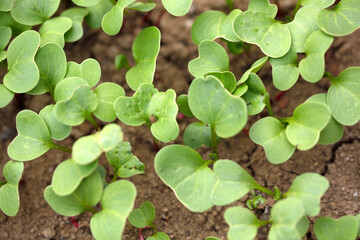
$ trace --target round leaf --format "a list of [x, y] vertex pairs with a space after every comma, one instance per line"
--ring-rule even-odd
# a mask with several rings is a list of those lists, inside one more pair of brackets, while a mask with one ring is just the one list
[[17, 185], [5, 184], [0, 189], [0, 208], [6, 215], [11, 216], [15, 216], [18, 212], [20, 204], [19, 194], [18, 191], [18, 187]]
[[39, 33], [41, 37], [41, 44], [39, 45], [43, 46], [46, 44], [51, 42], [56, 43], [63, 48], [65, 44], [64, 35], [71, 27], [72, 25], [72, 21], [70, 18], [66, 17], [57, 17], [48, 20], [43, 23], [39, 30]]
[[304, 237], [307, 232], [309, 228], [309, 221], [307, 217], [305, 216], [303, 216], [301, 220], [298, 223], [296, 227], [301, 237]]
[[231, 72], [230, 71], [226, 71], [224, 72], [217, 72], [209, 73], [205, 76], [210, 76], [210, 75], [215, 77], [221, 81], [224, 86], [230, 93], [234, 92], [234, 91], [236, 87], [236, 79], [235, 75]]
[[184, 94], [183, 94], [179, 96], [178, 95], [177, 101], [178, 107], [180, 112], [186, 116], [189, 117], [193, 116], [193, 115], [189, 107], [188, 102], [188, 95]]
[[54, 92], [54, 98], [55, 102], [58, 102], [62, 100], [66, 100], [70, 99], [76, 90], [81, 87], [85, 86], [89, 86], [87, 82], [83, 79], [78, 77], [71, 77], [61, 80], [56, 86]]
[[66, 42], [74, 42], [79, 40], [83, 35], [83, 30], [82, 23], [84, 19], [84, 17], [90, 12], [86, 9], [82, 8], [78, 8], [74, 7], [76, 8], [71, 8], [66, 10], [61, 13], [61, 16], [67, 17], [71, 19], [73, 23], [71, 29], [65, 33], [65, 38]]
[[162, 0], [162, 2], [166, 10], [171, 14], [175, 16], [182, 16], [186, 14], [189, 11], [193, 0]]
[[134, 0], [124, 0], [122, 1], [117, 1], [116, 5], [112, 7], [110, 11], [109, 11], [103, 16], [101, 24], [102, 28], [104, 32], [110, 35], [113, 35], [118, 34], [122, 26], [123, 20], [123, 12], [126, 7], [132, 3], [136, 1]]
[[183, 139], [185, 144], [190, 147], [194, 149], [198, 149], [200, 147], [204, 145], [210, 147], [212, 146], [212, 139], [210, 126], [208, 124], [201, 122], [196, 122], [188, 125], [185, 130], [184, 133]]
[[148, 201], [146, 201], [142, 203], [142, 204], [139, 209], [134, 209], [130, 214], [128, 218], [128, 220], [133, 226], [137, 228], [142, 228], [151, 225], [155, 219], [155, 209], [152, 203]]

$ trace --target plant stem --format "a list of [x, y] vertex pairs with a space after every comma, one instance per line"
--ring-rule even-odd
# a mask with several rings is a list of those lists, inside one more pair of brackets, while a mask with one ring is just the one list
[[270, 101], [269, 93], [266, 93], [264, 97], [265, 103], [268, 110], [268, 112], [271, 117], [275, 117], [275, 115], [273, 113]]
[[115, 5], [116, 5], [116, 1], [114, 0], [107, 0], [110, 2]]
[[114, 172], [113, 179], [112, 177], [111, 183], [115, 182], [116, 181], [118, 176], [116, 172]]
[[301, 6], [300, 1], [298, 1], [295, 7], [293, 15], [293, 18], [295, 18], [295, 16], [298, 11], [300, 7]]
[[58, 144], [51, 142], [53, 143], [49, 146], [52, 148], [60, 150], [66, 152], [71, 153], [72, 151], [72, 149], [58, 145]]
[[86, 115], [86, 119], [95, 127], [97, 131], [100, 131], [101, 130], [97, 123], [94, 119], [91, 114], [87, 116]]
[[86, 209], [90, 212], [94, 214], [98, 213], [97, 212], [93, 207], [89, 206], [87, 206]]
[[6, 181], [0, 181], [0, 187], [6, 184], [8, 182]]
[[210, 124], [211, 131], [212, 141], [212, 154], [216, 155], [213, 157], [216, 158], [211, 160], [218, 160], [218, 156], [217, 143], [217, 136], [215, 130], [215, 126], [212, 124]]
[[323, 77], [328, 79], [333, 83], [337, 81], [337, 78], [333, 76], [330, 72], [325, 72], [323, 76]]
[[273, 198], [276, 194], [274, 192], [260, 185], [258, 185], [255, 187], [254, 188], [267, 194], [272, 196]]
[[[153, 137], [154, 148], [157, 152], [160, 148], [158, 144], [159, 140], [155, 137], [152, 135]], [[150, 130], [151, 132], [151, 125], [152, 125], [149, 119], [148, 119], [146, 120], [145, 121], [147, 126], [148, 126]]]
[[290, 122], [288, 121], [292, 118], [290, 117], [286, 118], [278, 118], [279, 121], [283, 123], [286, 122]]
[[230, 11], [234, 10], [233, 0], [225, 0], [226, 3]]

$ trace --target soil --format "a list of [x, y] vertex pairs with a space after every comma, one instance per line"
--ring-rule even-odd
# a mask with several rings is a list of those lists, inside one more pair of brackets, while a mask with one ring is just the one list
[[[219, 146], [220, 158], [234, 160], [250, 172], [259, 183], [271, 189], [277, 186], [284, 192], [288, 189], [293, 179], [300, 174], [306, 172], [316, 172], [325, 176], [330, 182], [330, 187], [321, 202], [322, 209], [320, 215], [338, 218], [346, 214], [359, 215], [360, 169], [360, 123], [346, 128], [344, 136], [339, 143], [328, 146], [317, 146], [307, 152], [297, 151], [290, 160], [283, 164], [277, 165], [270, 164], [265, 157], [263, 149], [252, 142], [244, 131], [230, 139], [222, 139]], [[78, 42], [66, 45], [65, 50], [69, 60], [80, 62], [87, 58], [92, 57], [99, 61], [102, 68], [102, 82], [112, 81], [121, 84], [129, 95], [133, 94], [125, 82], [125, 71], [114, 69], [114, 58], [119, 54], [125, 54], [134, 63], [131, 56], [131, 44], [141, 29], [153, 23], [159, 23], [162, 34], [161, 49], [158, 57], [154, 84], [160, 90], [173, 89], [179, 94], [186, 93], [193, 78], [187, 70], [188, 61], [197, 57], [197, 46], [191, 42], [191, 26], [196, 16], [210, 8], [227, 12], [225, 1], [211, 0], [195, 0], [189, 14], [179, 18], [163, 13], [163, 8], [160, 3], [149, 17], [149, 21], [144, 20], [147, 13], [130, 12], [125, 21], [123, 31], [116, 36], [111, 37], [99, 30], [90, 30], [85, 27], [85, 36]], [[145, 126], [137, 127], [129, 127], [117, 121], [121, 126], [125, 135], [125, 140], [132, 144], [134, 154], [146, 165], [146, 174], [129, 178], [137, 187], [138, 195], [134, 206], [138, 208], [143, 201], [151, 201], [156, 208], [157, 217], [154, 223], [160, 230], [166, 232], [174, 240], [200, 240], [212, 235], [225, 240], [228, 227], [222, 218], [226, 207], [215, 207], [203, 213], [192, 213], [179, 202], [172, 191], [156, 175], [153, 162], [155, 153], [149, 129]], [[43, 198], [43, 191], [51, 182], [52, 172], [61, 161], [68, 159], [70, 155], [56, 150], [52, 150], [34, 161], [26, 162], [23, 180], [19, 187], [21, 204], [17, 217], [7, 217], [0, 211], [0, 239], [92, 239], [89, 225], [90, 213], [74, 217], [79, 224], [79, 228], [74, 227], [69, 217], [60, 216], [49, 207]], [[22, 95], [17, 97], [9, 106], [0, 110], [0, 170], [9, 159], [6, 152], [7, 146], [16, 135], [15, 116], [22, 109], [30, 109], [37, 112], [51, 102], [51, 97]], [[271, 84], [271, 67], [267, 64], [259, 73], [272, 97], [273, 109], [278, 116], [290, 116], [295, 107], [312, 95], [319, 92], [325, 92], [329, 85], [328, 81], [323, 80], [316, 84], [310, 84], [300, 79], [294, 88], [284, 94], [280, 101], [276, 101], [275, 96], [280, 93]], [[350, 36], [336, 39], [326, 56], [327, 62], [326, 69], [336, 75], [346, 68], [360, 64], [360, 29]], [[252, 47], [249, 52], [239, 55], [230, 55], [231, 69], [238, 78], [255, 61], [264, 55], [258, 48]], [[70, 138], [60, 144], [70, 147], [77, 138], [92, 133], [92, 125], [86, 123], [73, 129]], [[127, 224], [122, 239], [131, 240], [139, 239], [136, 229]], [[295, 4], [293, 0], [278, 0], [281, 12], [285, 16]], [[186, 118], [178, 121], [182, 132], [189, 123], [196, 120]], [[238, 0], [234, 5], [245, 10], [248, 1]], [[266, 239], [266, 227], [259, 230], [258, 239]], [[249, 117], [248, 129], [261, 116]], [[102, 158], [101, 163], [107, 170], [111, 179], [112, 171]], [[315, 239], [312, 228], [303, 239]], [[260, 214], [264, 214], [266, 206], [271, 206], [271, 199], [260, 210]], [[243, 205], [247, 197], [231, 205]], [[173, 142], [182, 144], [182, 137], [180, 136]], [[209, 149], [201, 148], [200, 152], [205, 155]], [[143, 235], [149, 236], [151, 230], [144, 230]], [[260, 116], [267, 115], [266, 110]], [[312, 224], [316, 218], [310, 218]], [[0, 172], [0, 179], [4, 178]], [[0, 76], [4, 74], [3, 69]]]

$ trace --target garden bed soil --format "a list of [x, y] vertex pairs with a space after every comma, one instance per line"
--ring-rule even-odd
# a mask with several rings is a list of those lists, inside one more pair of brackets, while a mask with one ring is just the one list
[[[330, 182], [330, 187], [321, 202], [322, 209], [320, 215], [338, 218], [346, 214], [359, 215], [360, 171], [360, 124], [350, 127], [346, 127], [344, 136], [339, 143], [328, 146], [317, 146], [307, 152], [297, 151], [290, 160], [283, 164], [277, 165], [270, 164], [265, 157], [263, 149], [252, 142], [244, 131], [230, 139], [222, 139], [219, 146], [220, 158], [234, 160], [246, 169], [261, 184], [271, 189], [277, 186], [284, 192], [288, 189], [293, 179], [301, 173], [314, 172], [324, 175]], [[222, 218], [226, 207], [214, 207], [204, 213], [192, 213], [179, 202], [172, 191], [159, 179], [154, 170], [154, 158], [156, 153], [149, 130], [146, 126], [136, 127], [129, 127], [117, 121], [124, 131], [125, 139], [132, 144], [134, 154], [146, 165], [146, 174], [129, 178], [136, 185], [138, 193], [134, 207], [139, 207], [143, 201], [150, 201], [155, 205], [157, 215], [155, 223], [159, 230], [166, 232], [174, 240], [200, 240], [212, 235], [225, 240], [228, 227]], [[7, 217], [0, 211], [0, 239], [85, 239], [92, 239], [89, 225], [90, 213], [74, 217], [79, 224], [79, 228], [74, 227], [69, 217], [60, 216], [48, 206], [43, 197], [44, 188], [51, 184], [51, 176], [56, 166], [62, 161], [68, 159], [71, 155], [55, 150], [51, 150], [40, 158], [26, 163], [22, 181], [19, 188], [21, 203], [17, 217]], [[161, 49], [158, 57], [154, 84], [160, 91], [172, 88], [179, 94], [186, 93], [193, 78], [187, 70], [188, 61], [197, 57], [197, 46], [191, 42], [191, 26], [196, 16], [209, 9], [227, 11], [224, 1], [212, 0], [195, 0], [189, 15], [178, 18], [163, 12], [163, 8], [160, 4], [149, 17], [150, 22], [159, 22], [162, 34]], [[78, 42], [66, 45], [65, 50], [69, 60], [80, 62], [87, 58], [92, 57], [99, 61], [102, 68], [102, 82], [112, 81], [121, 84], [129, 95], [133, 94], [125, 82], [125, 70], [115, 70], [114, 59], [118, 54], [125, 54], [134, 63], [131, 56], [131, 44], [142, 28], [151, 25], [145, 19], [146, 13], [131, 12], [124, 22], [124, 28], [120, 34], [111, 37], [99, 30], [85, 30], [85, 36]], [[329, 85], [328, 81], [323, 80], [316, 84], [310, 84], [300, 79], [294, 88], [284, 94], [279, 102], [273, 99], [280, 92], [274, 88], [271, 82], [271, 67], [267, 63], [259, 73], [272, 97], [273, 109], [276, 115], [283, 117], [290, 116], [295, 107], [313, 94], [326, 91]], [[17, 97], [10, 105], [0, 111], [0, 170], [9, 159], [6, 152], [7, 146], [16, 135], [15, 116], [22, 109], [30, 109], [37, 112], [52, 101], [49, 96], [32, 96], [26, 95]], [[326, 69], [336, 75], [347, 67], [360, 65], [360, 30], [349, 36], [336, 39], [326, 56], [327, 62]], [[231, 69], [238, 78], [255, 61], [264, 55], [254, 45], [249, 51], [241, 55], [230, 55]], [[75, 140], [81, 136], [93, 133], [92, 126], [87, 123], [73, 129], [70, 138], [60, 144], [70, 147]], [[122, 237], [126, 240], [139, 239], [136, 229], [128, 223]], [[278, 0], [281, 11], [284, 15], [295, 5], [294, 1]], [[193, 119], [186, 118], [179, 120], [181, 133]], [[101, 162], [108, 172], [108, 180], [111, 180], [112, 171], [104, 158]], [[257, 214], [266, 216], [265, 208], [273, 202], [269, 199], [265, 205], [259, 209]], [[258, 239], [266, 239], [267, 226], [259, 230]], [[247, 5], [247, 1], [237, 0], [234, 4], [244, 10]], [[231, 205], [244, 206], [247, 196]], [[248, 129], [260, 117], [249, 117]], [[312, 229], [303, 239], [315, 239]], [[203, 148], [200, 151], [205, 157], [209, 149]], [[182, 144], [182, 135], [173, 142]], [[145, 230], [143, 235], [148, 236], [152, 231]], [[265, 109], [261, 115], [267, 116]], [[312, 224], [315, 218], [310, 218]], [[0, 179], [4, 178], [0, 172]]]

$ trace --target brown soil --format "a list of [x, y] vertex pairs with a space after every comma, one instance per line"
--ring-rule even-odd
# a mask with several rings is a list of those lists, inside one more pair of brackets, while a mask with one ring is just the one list
[[[224, 159], [232, 159], [247, 169], [259, 183], [271, 189], [277, 185], [283, 192], [287, 190], [294, 178], [303, 172], [316, 172], [328, 177], [331, 187], [322, 199], [322, 210], [320, 215], [338, 218], [346, 214], [359, 215], [360, 167], [360, 124], [345, 128], [345, 134], [341, 141], [331, 146], [318, 146], [306, 152], [297, 151], [289, 161], [280, 165], [271, 165], [265, 157], [263, 149], [252, 142], [244, 132], [230, 139], [221, 140], [219, 147], [220, 157]], [[153, 149], [152, 138], [146, 126], [136, 127], [129, 127], [119, 123], [123, 129], [126, 140], [131, 142], [134, 154], [146, 165], [146, 174], [135, 176], [129, 179], [135, 183], [138, 191], [135, 207], [147, 200], [152, 202], [156, 208], [157, 216], [155, 224], [160, 230], [165, 232], [174, 240], [200, 240], [211, 235], [225, 239], [228, 228], [222, 217], [226, 207], [215, 207], [204, 213], [192, 213], [179, 203], [172, 191], [158, 178], [154, 170], [153, 160], [156, 153]], [[71, 223], [70, 218], [58, 215], [49, 207], [43, 198], [43, 191], [51, 182], [52, 172], [61, 161], [68, 159], [70, 155], [54, 150], [41, 157], [26, 163], [20, 191], [21, 206], [17, 217], [7, 217], [0, 211], [0, 239], [92, 239], [89, 225], [90, 213], [76, 217], [81, 227], [76, 229]], [[196, 0], [188, 16], [177, 18], [165, 13], [160, 23], [162, 42], [160, 54], [157, 60], [157, 66], [154, 84], [160, 90], [172, 88], [179, 94], [187, 92], [192, 77], [187, 70], [187, 63], [197, 56], [197, 46], [191, 42], [190, 28], [194, 18], [204, 11], [211, 9], [227, 11], [224, 1], [208, 0]], [[100, 30], [86, 30], [84, 38], [77, 43], [67, 44], [65, 49], [69, 60], [80, 62], [87, 58], [92, 57], [99, 61], [102, 67], [102, 81], [111, 81], [121, 84], [129, 95], [133, 94], [125, 83], [124, 72], [115, 70], [114, 59], [117, 54], [125, 54], [131, 59], [131, 44], [135, 37], [148, 23], [143, 21], [145, 14], [131, 12], [127, 18], [122, 33], [113, 37], [108, 36]], [[26, 96], [15, 98], [10, 105], [0, 111], [0, 170], [9, 159], [6, 152], [7, 146], [16, 135], [15, 118], [18, 111], [23, 108], [38, 111], [52, 100], [46, 96]], [[360, 30], [347, 37], [337, 39], [327, 55], [327, 69], [336, 75], [346, 68], [360, 64]], [[285, 94], [280, 102], [273, 101], [275, 113], [279, 116], [289, 116], [295, 107], [313, 94], [326, 91], [329, 83], [323, 80], [313, 86], [300, 79], [295, 87]], [[252, 47], [250, 51], [242, 55], [230, 55], [231, 69], [238, 78], [254, 61], [263, 56], [259, 49]], [[71, 137], [61, 144], [69, 146], [79, 137], [91, 133], [92, 129], [88, 123], [73, 129]], [[271, 85], [271, 68], [267, 64], [259, 73], [273, 97], [280, 92]], [[139, 239], [136, 229], [127, 224], [122, 239], [132, 240]], [[278, 1], [283, 13], [294, 6], [294, 1], [286, 0]], [[160, 3], [149, 18], [155, 23], [163, 10]], [[186, 125], [195, 119], [184, 119], [179, 121], [181, 130], [185, 129]], [[237, 7], [245, 9], [248, 1], [235, 1]], [[266, 239], [266, 229], [260, 229], [258, 239]], [[101, 163], [108, 171], [110, 179], [112, 173], [104, 158]], [[253, 117], [249, 119], [248, 129], [259, 117]], [[316, 239], [310, 230], [304, 239]], [[244, 205], [245, 198], [231, 205]], [[150, 234], [150, 230], [144, 230], [144, 236]], [[182, 143], [181, 136], [174, 142]], [[201, 153], [205, 154], [207, 150], [201, 148]]]

